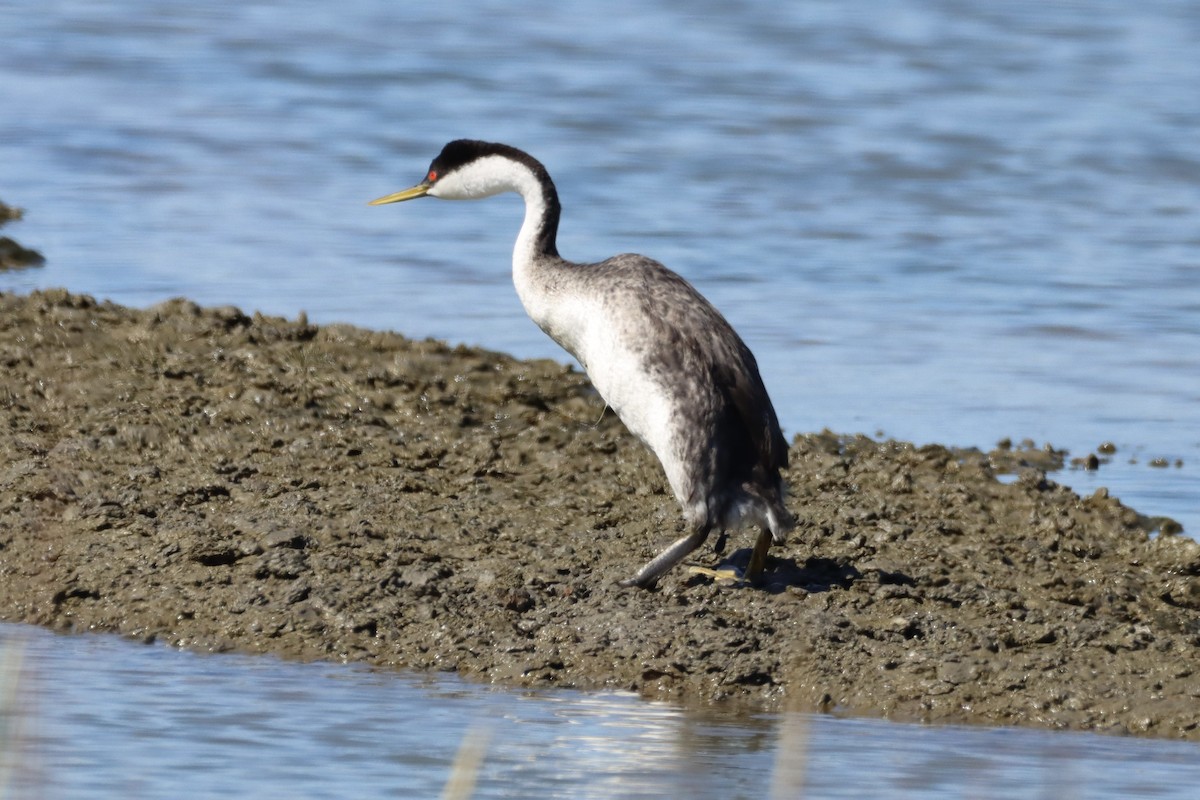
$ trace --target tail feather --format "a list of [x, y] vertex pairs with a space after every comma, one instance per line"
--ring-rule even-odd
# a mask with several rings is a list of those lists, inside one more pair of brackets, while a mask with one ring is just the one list
[[767, 517], [767, 526], [771, 533], [774, 545], [782, 545], [786, 543], [787, 534], [795, 528], [796, 518], [781, 504], [768, 506]]

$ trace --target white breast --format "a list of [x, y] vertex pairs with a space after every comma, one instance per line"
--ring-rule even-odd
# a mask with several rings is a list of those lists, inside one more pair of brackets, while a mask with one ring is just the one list
[[676, 453], [677, 429], [682, 421], [668, 391], [645, 366], [635, 345], [637, 332], [621, 328], [621, 314], [616, 310], [605, 307], [601, 301], [565, 292], [548, 299], [536, 291], [522, 292], [519, 286], [518, 291], [529, 315], [545, 332], [578, 360], [598, 392], [631, 432], [644, 442], [659, 458], [674, 493], [682, 500], [681, 491], [684, 481], [681, 460]]

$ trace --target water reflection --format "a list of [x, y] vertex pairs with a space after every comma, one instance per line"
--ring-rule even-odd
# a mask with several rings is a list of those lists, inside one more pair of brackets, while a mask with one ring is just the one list
[[397, 674], [344, 665], [287, 663], [270, 658], [200, 655], [98, 635], [59, 636], [34, 628], [0, 623], [0, 647], [7, 670], [0, 680], [0, 795], [6, 798], [437, 797], [448, 783], [461, 744], [475, 733], [483, 749], [472, 797], [652, 798], [823, 797], [1191, 797], [1200, 777], [1200, 744], [1004, 729], [931, 727], [797, 714], [737, 714], [718, 708], [687, 710], [670, 704], [645, 702], [627, 693], [515, 692], [464, 683], [452, 676]]

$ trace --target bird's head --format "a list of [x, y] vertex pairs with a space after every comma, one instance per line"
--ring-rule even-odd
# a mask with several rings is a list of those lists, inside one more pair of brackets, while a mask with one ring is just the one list
[[507, 145], [465, 139], [449, 142], [431, 163], [423, 180], [410, 188], [370, 201], [371, 206], [400, 202], [426, 196], [448, 199], [480, 199], [507, 191], [521, 191], [521, 184], [531, 176], [535, 178], [546, 171], [536, 160], [521, 151]]

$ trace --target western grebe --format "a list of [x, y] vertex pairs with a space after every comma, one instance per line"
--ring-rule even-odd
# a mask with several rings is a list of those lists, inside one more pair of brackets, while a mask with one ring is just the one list
[[504, 144], [459, 139], [446, 145], [417, 186], [371, 201], [372, 206], [428, 196], [445, 199], [479, 199], [510, 191], [523, 196], [526, 214], [513, 251], [513, 279], [520, 300], [534, 323], [577, 359], [602, 397], [629, 429], [656, 454], [682, 510], [689, 531], [621, 584], [651, 589], [661, 576], [703, 543], [713, 528], [723, 533], [749, 523], [761, 527], [745, 577], [754, 580], [763, 569], [771, 542], [781, 544], [794, 523], [785, 507], [781, 469], [787, 466], [787, 446], [753, 355], [722, 315], [684, 279], [652, 259], [636, 254], [621, 254], [598, 263], [582, 264], [561, 259], [555, 245], [561, 210], [555, 186], [544, 166], [526, 153]]

